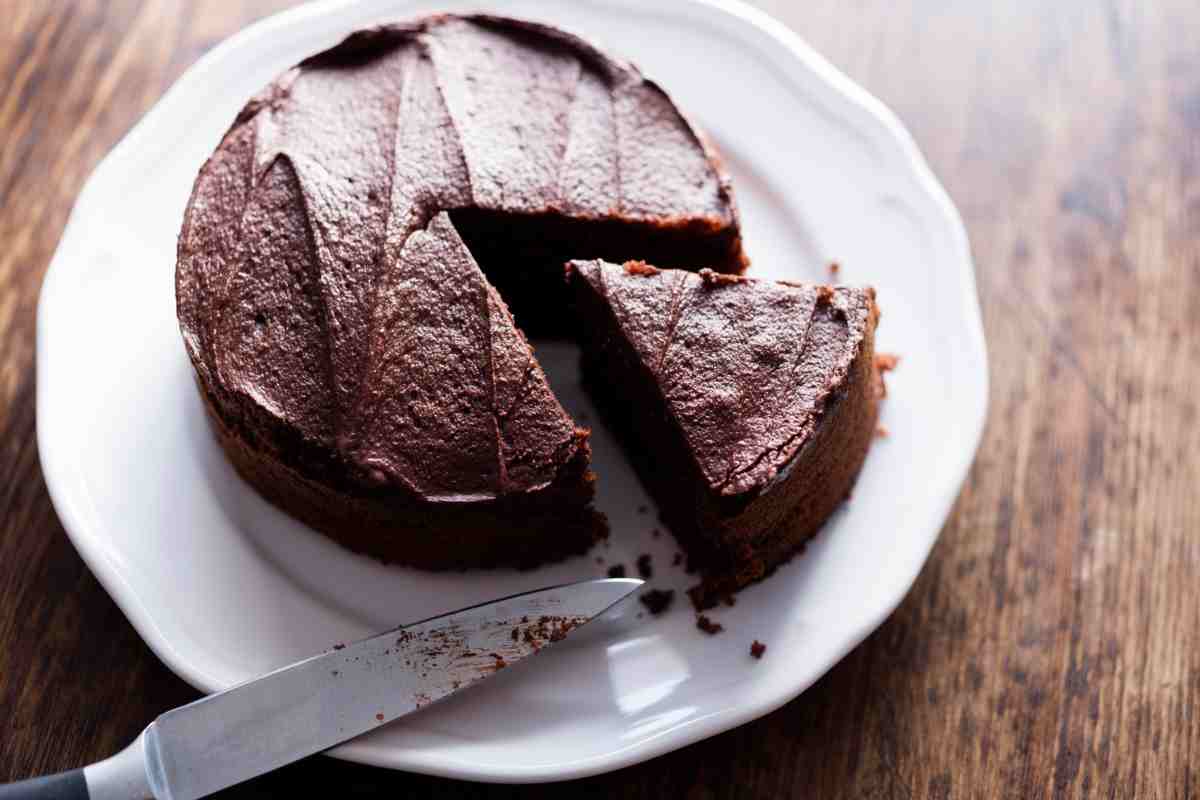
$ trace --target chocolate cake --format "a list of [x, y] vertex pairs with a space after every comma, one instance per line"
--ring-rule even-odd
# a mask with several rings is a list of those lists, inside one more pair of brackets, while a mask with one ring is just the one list
[[873, 290], [773, 282], [715, 274], [656, 269], [637, 261], [619, 265], [596, 261], [573, 261], [566, 270], [577, 310], [585, 381], [658, 504], [662, 516], [704, 578], [689, 594], [701, 611], [766, 574], [798, 551], [849, 493], [874, 435], [882, 386], [872, 355], [877, 314]]
[[745, 268], [733, 198], [715, 154], [662, 91], [630, 66], [553, 27], [495, 17], [443, 15], [362, 31], [285, 73], [247, 104], [196, 179], [178, 243], [177, 310], [184, 341], [217, 438], [240, 474], [269, 500], [350, 547], [384, 559], [432, 568], [509, 564], [527, 566], [585, 549], [605, 528], [591, 505], [593, 486], [587, 438], [558, 404], [511, 313], [525, 330], [556, 333], [565, 326], [562, 262], [568, 258], [650, 258], [667, 265], [701, 264], [732, 274]]

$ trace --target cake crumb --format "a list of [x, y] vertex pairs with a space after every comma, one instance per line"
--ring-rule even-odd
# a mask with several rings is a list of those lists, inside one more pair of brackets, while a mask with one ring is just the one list
[[648, 554], [643, 554], [638, 556], [636, 563], [638, 572], [641, 578], [648, 580], [653, 577], [653, 571], [651, 561], [651, 556]]
[[828, 268], [829, 274], [836, 277], [840, 271], [840, 265], [838, 261], [833, 261], [829, 263]]
[[610, 567], [607, 572], [607, 576], [610, 578], [624, 578], [626, 575], [626, 567], [622, 564], [617, 564]]
[[706, 615], [700, 614], [697, 618], [696, 624], [698, 629], [710, 635], [715, 635], [723, 631], [723, 626], [713, 621]]
[[653, 276], [658, 274], [660, 270], [652, 266], [641, 260], [631, 260], [624, 263], [625, 272], [630, 275]]
[[900, 356], [895, 354], [881, 353], [876, 353], [874, 359], [876, 368], [881, 372], [888, 372], [894, 370], [900, 362]]
[[726, 606], [733, 607], [736, 603], [736, 596], [732, 594], [728, 594], [724, 596], [723, 601]]
[[674, 590], [663, 590], [655, 589], [642, 594], [639, 599], [651, 614], [656, 616], [666, 611], [672, 603], [675, 594]]
[[886, 438], [891, 434], [888, 428], [882, 424], [877, 424], [875, 432], [876, 437], [881, 438]]
[[706, 286], [711, 287], [715, 287], [725, 285], [734, 285], [748, 280], [741, 276], [715, 272], [710, 268], [705, 268], [700, 270], [698, 274]]
[[681, 552], [677, 552], [673, 555], [672, 566], [678, 566], [682, 563], [683, 559], [683, 555]]
[[383, 714], [378, 712], [375, 716], [375, 717], [378, 722], [383, 722], [385, 718]]
[[762, 659], [767, 647], [766, 644], [761, 642], [756, 639], [753, 642], [750, 648], [750, 655], [756, 659]]

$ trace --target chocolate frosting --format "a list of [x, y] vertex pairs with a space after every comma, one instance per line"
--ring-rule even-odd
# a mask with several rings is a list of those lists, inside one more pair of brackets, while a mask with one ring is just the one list
[[545, 487], [585, 443], [552, 394], [515, 322], [462, 243], [446, 210], [467, 209], [590, 220], [614, 220], [682, 229], [737, 230], [736, 214], [726, 181], [711, 152], [663, 91], [626, 64], [561, 31], [535, 24], [487, 16], [438, 16], [364, 31], [288, 71], [247, 104], [196, 180], [178, 245], [177, 307], [187, 352], [216, 411], [262, 448], [281, 455], [303, 451], [306, 472], [366, 486], [387, 484], [431, 500], [468, 501]]
[[788, 466], [813, 435], [827, 400], [842, 388], [864, 336], [875, 325], [874, 290], [766, 281], [716, 274], [706, 269], [699, 274], [675, 270], [661, 270], [636, 262], [619, 265], [592, 261], [571, 263], [569, 268], [608, 305], [622, 335], [655, 381], [705, 481], [713, 492], [726, 497], [759, 491], [787, 473]]

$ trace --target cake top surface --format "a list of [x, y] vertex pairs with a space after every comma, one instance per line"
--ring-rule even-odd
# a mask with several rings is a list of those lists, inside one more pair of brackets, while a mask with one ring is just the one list
[[877, 313], [872, 290], [760, 280], [715, 274], [656, 269], [636, 261], [621, 265], [598, 261], [575, 261], [568, 268], [608, 306], [618, 331], [653, 377], [705, 480], [715, 493], [730, 496], [759, 490], [781, 474], [814, 432], [826, 403], [844, 384], [865, 335], [873, 327]]
[[523, 215], [544, 214], [694, 229], [737, 226], [729, 189], [711, 152], [666, 95], [631, 66], [564, 32], [543, 25], [489, 16], [438, 16], [362, 31], [285, 73], [247, 104], [197, 178], [178, 243], [177, 304], [185, 345], [201, 382], [220, 411], [256, 427], [265, 442], [297, 442], [329, 451], [367, 483], [385, 481], [433, 497], [485, 497], [546, 485], [580, 442], [499, 298], [469, 256], [445, 211], [469, 208]]

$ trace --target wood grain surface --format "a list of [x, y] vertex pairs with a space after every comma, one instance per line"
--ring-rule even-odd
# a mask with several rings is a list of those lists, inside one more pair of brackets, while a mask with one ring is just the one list
[[[763, 4], [900, 114], [965, 215], [975, 256], [991, 360], [990, 419], [975, 466], [929, 563], [902, 606], [878, 631], [800, 698], [757, 722], [639, 766], [567, 785], [524, 788], [482, 786], [363, 768], [319, 757], [229, 791], [229, 797], [352, 796], [484, 797], [625, 794], [637, 797], [1188, 797], [1200, 795], [1200, 327], [1200, 9], [1195, 0], [970, 3], [945, 0], [774, 0]], [[76, 555], [49, 503], [35, 445], [34, 317], [39, 285], [77, 192], [93, 166], [186, 67], [221, 38], [286, 2], [133, 0], [0, 0], [0, 781], [80, 765], [115, 752], [157, 714], [196, 695], [156, 660]]]

